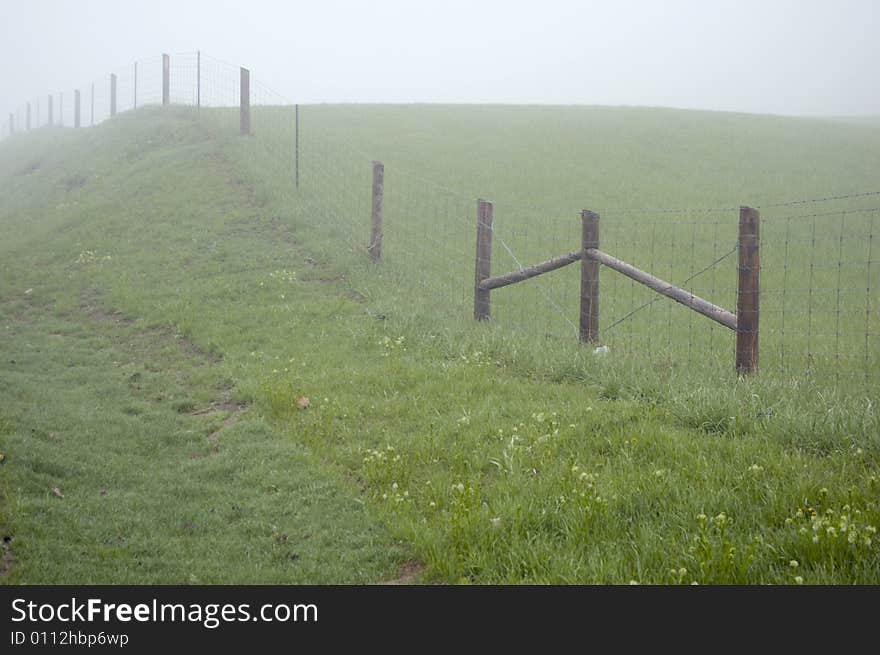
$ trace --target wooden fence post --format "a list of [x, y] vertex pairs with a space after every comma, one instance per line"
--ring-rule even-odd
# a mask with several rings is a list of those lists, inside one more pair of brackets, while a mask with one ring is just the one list
[[48, 126], [52, 127], [54, 123], [53, 108], [53, 97], [50, 93], [48, 96], [47, 118], [48, 122]]
[[295, 106], [295, 175], [296, 189], [299, 190], [300, 186], [300, 140], [299, 117], [299, 106], [297, 103]]
[[110, 116], [113, 117], [116, 115], [116, 107], [117, 109], [116, 97], [117, 77], [115, 74], [111, 74], [110, 79]]
[[134, 64], [134, 70], [133, 93], [133, 108], [136, 109], [137, 107], [137, 74], [138, 70], [137, 61]]
[[581, 279], [580, 300], [579, 337], [580, 342], [595, 343], [599, 341], [599, 262], [588, 257], [586, 251], [590, 248], [599, 249], [599, 215], [589, 210], [583, 210], [581, 214], [582, 224]]
[[241, 135], [250, 135], [250, 93], [249, 70], [242, 67], [240, 70], [240, 131]]
[[759, 232], [760, 216], [758, 211], [743, 205], [740, 209], [738, 251], [737, 328], [736, 345], [736, 371], [741, 374], [751, 374], [758, 370], [759, 341], [759, 285], [760, 263], [760, 241]]
[[63, 114], [63, 106], [64, 108], [63, 99], [63, 92], [59, 92], [59, 126], [64, 127]]
[[201, 87], [201, 76], [200, 53], [200, 49], [197, 53], [197, 111], [200, 111]]
[[168, 54], [162, 54], [162, 105], [165, 106], [169, 105], [170, 101], [170, 58]]
[[74, 128], [81, 128], [81, 95], [79, 90], [75, 90], [74, 115]]
[[369, 251], [372, 262], [380, 262], [382, 255], [383, 231], [383, 206], [384, 184], [384, 166], [382, 162], [377, 161], [373, 161], [372, 192], [371, 233]]
[[30, 132], [31, 126], [31, 105], [29, 101], [26, 106], [26, 120], [25, 129]]
[[14, 134], [14, 115], [13, 113], [9, 113], [9, 133], [10, 135]]
[[475, 264], [474, 315], [475, 320], [488, 320], [490, 316], [490, 298], [491, 290], [480, 289], [480, 283], [491, 276], [491, 254], [493, 207], [491, 202], [480, 199], [477, 203], [477, 230]]

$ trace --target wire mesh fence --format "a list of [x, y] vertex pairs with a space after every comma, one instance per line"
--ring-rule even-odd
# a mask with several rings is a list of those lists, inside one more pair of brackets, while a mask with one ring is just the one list
[[[493, 198], [491, 274], [513, 271], [581, 248], [580, 209], [590, 209], [600, 215], [600, 249], [734, 313], [737, 305], [739, 207], [630, 209], [611, 206], [581, 206], [574, 194], [536, 202], [528, 195], [544, 180], [538, 166], [524, 173], [485, 144], [474, 144], [483, 154], [467, 165], [437, 150], [406, 120], [381, 125], [379, 141], [363, 138], [355, 108], [295, 105], [238, 66], [199, 52], [171, 54], [166, 75], [162, 56], [146, 58], [79, 88], [81, 126], [101, 124], [115, 113], [162, 103], [196, 109], [200, 120], [228, 137], [246, 131], [247, 138], [229, 140], [229, 153], [256, 192], [277, 200], [285, 218], [309, 233], [314, 248], [349, 271], [351, 281], [380, 308], [389, 308], [432, 325], [454, 329], [473, 324], [477, 196], [483, 188], [490, 195], [502, 187], [507, 191]], [[870, 192], [760, 205], [760, 369], [763, 375], [811, 379], [841, 388], [876, 388], [880, 366], [880, 268], [874, 236], [879, 224], [880, 192]], [[599, 343], [653, 366], [717, 370], [732, 370], [734, 337], [731, 331], [603, 266], [599, 284]], [[581, 284], [580, 264], [576, 264], [491, 292], [492, 327], [549, 344], [577, 341]], [[74, 88], [25, 103], [2, 124], [3, 139], [27, 129], [74, 125]], [[381, 263], [370, 264], [371, 167], [377, 158], [385, 162]], [[422, 107], [419, 111], [449, 122], [443, 108]], [[448, 170], [441, 185], [431, 171]], [[491, 115], [472, 114], [476, 122], [493, 120]]]

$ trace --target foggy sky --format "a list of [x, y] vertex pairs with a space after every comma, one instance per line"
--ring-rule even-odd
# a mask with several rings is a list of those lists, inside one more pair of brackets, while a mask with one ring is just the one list
[[642, 105], [796, 115], [880, 115], [880, 0], [549, 0], [525, 2], [514, 0], [315, 0], [286, 2], [201, 0], [0, 0], [0, 120], [22, 103], [45, 94], [72, 89], [138, 59], [199, 49], [223, 60], [249, 67], [255, 77], [293, 102], [414, 102]]

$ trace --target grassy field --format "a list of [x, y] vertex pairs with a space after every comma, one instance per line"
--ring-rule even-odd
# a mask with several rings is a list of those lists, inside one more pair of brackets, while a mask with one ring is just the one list
[[[880, 318], [870, 300], [880, 286], [876, 240], [880, 195], [786, 205], [780, 203], [875, 192], [880, 168], [880, 132], [873, 126], [827, 121], [660, 109], [581, 107], [318, 106], [302, 108], [302, 190], [313, 202], [302, 225], [327, 236], [327, 251], [338, 251], [342, 242], [350, 245], [341, 262], [366, 246], [371, 159], [385, 162], [385, 276], [394, 275], [400, 305], [456, 329], [471, 313], [476, 197], [495, 202], [493, 273], [500, 273], [579, 249], [581, 208], [601, 213], [601, 243], [605, 250], [676, 284], [688, 280], [687, 289], [735, 312], [738, 207], [743, 204], [762, 208], [762, 370], [790, 382], [794, 378], [835, 386], [877, 387], [880, 349]], [[732, 375], [733, 334], [672, 302], [656, 301], [618, 324], [619, 320], [656, 298], [652, 292], [606, 269], [601, 276], [600, 333], [612, 350], [678, 368], [703, 380]], [[580, 274], [576, 265], [532, 281], [493, 292], [493, 315], [506, 334], [569, 343], [576, 334]], [[256, 109], [250, 151], [256, 186], [271, 195], [290, 191], [292, 157], [291, 110], [267, 107]], [[377, 294], [388, 287], [382, 279]]]
[[[878, 354], [863, 332], [855, 387], [771, 372], [746, 381], [731, 375], [731, 336], [656, 305], [649, 309], [662, 328], [631, 327], [629, 357], [600, 357], [577, 345], [548, 298], [574, 316], [570, 278], [497, 293], [492, 323], [473, 325], [470, 314], [475, 196], [495, 199], [498, 236], [524, 264], [577, 248], [579, 208], [601, 210], [609, 251], [653, 252], [656, 273], [674, 278], [701, 266], [735, 229], [725, 211], [676, 213], [676, 247], [689, 255], [680, 270], [663, 257], [638, 214], [622, 213], [617, 234], [608, 207], [724, 207], [871, 190], [879, 168], [876, 129], [826, 122], [672, 111], [586, 108], [308, 107], [303, 110], [302, 189], [296, 193], [284, 111], [255, 111], [255, 139], [239, 139], [223, 113], [143, 110], [85, 131], [46, 130], [0, 143], [0, 224], [2, 228], [0, 426], [6, 582], [376, 582], [392, 580], [464, 583], [877, 583], [880, 579], [880, 435], [876, 389], [860, 367]], [[386, 262], [377, 268], [365, 262], [371, 157], [386, 162]], [[627, 283], [615, 302], [610, 281], [602, 300], [622, 312], [643, 297]], [[723, 305], [733, 279], [727, 270], [713, 276]]]

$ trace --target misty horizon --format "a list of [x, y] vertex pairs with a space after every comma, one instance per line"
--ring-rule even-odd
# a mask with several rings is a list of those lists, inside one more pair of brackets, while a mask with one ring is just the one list
[[293, 104], [433, 104], [579, 106], [680, 109], [802, 117], [868, 117], [880, 115], [880, 48], [875, 37], [880, 21], [880, 8], [871, 1], [821, 2], [756, 2], [630, 1], [613, 5], [550, 0], [534, 10], [493, 0], [484, 2], [407, 3], [395, 0], [378, 5], [332, 0], [315, 7], [302, 4], [252, 3], [245, 9], [230, 2], [113, 2], [94, 0], [81, 6], [56, 0], [39, 0], [11, 10], [0, 49], [0, 117], [17, 112], [25, 103], [81, 88], [134, 61], [198, 50], [251, 69], [253, 77]]

